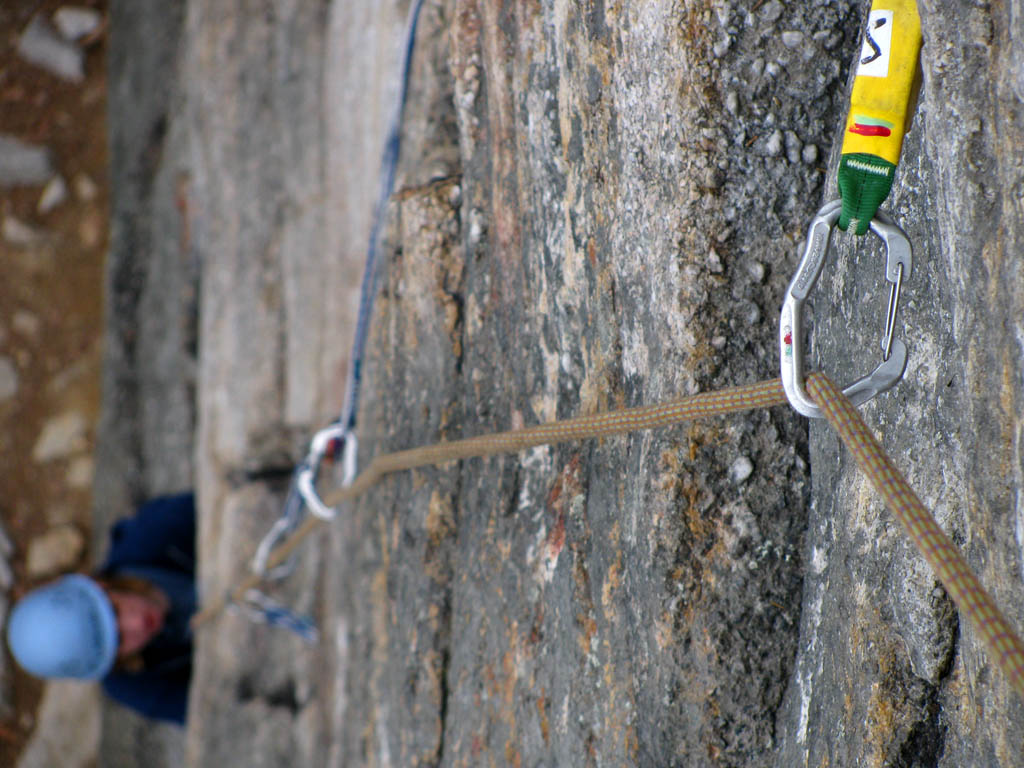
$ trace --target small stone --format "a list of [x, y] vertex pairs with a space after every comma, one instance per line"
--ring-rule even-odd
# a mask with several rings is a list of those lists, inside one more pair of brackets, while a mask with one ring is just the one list
[[0, 403], [13, 397], [17, 394], [18, 390], [19, 381], [17, 368], [9, 357], [0, 357]]
[[55, 417], [46, 423], [33, 449], [33, 459], [37, 462], [44, 462], [57, 459], [67, 458], [81, 451], [86, 447], [85, 443], [87, 428], [86, 418], [79, 411], [69, 411]]
[[803, 162], [810, 165], [817, 161], [819, 153], [817, 146], [813, 144], [806, 144], [803, 148], [801, 155]]
[[792, 163], [796, 163], [800, 161], [801, 157], [802, 143], [796, 133], [791, 130], [785, 131], [785, 143], [787, 159]]
[[803, 32], [795, 30], [784, 31], [781, 36], [782, 41], [785, 46], [792, 49], [801, 45], [804, 38]]
[[729, 50], [732, 41], [730, 37], [726, 36], [714, 44], [712, 48], [713, 55], [717, 58], [721, 58]]
[[84, 58], [82, 50], [75, 44], [61, 37], [42, 15], [37, 14], [28, 25], [20, 37], [17, 50], [23, 59], [47, 71], [56, 76], [71, 82], [81, 82], [84, 78]]
[[783, 14], [783, 8], [782, 3], [777, 0], [770, 0], [761, 7], [760, 15], [763, 20], [769, 23], [774, 23]]
[[103, 236], [104, 221], [97, 211], [90, 211], [83, 216], [79, 224], [79, 238], [82, 244], [86, 248], [93, 248], [100, 244]]
[[38, 336], [41, 328], [41, 322], [37, 316], [26, 310], [17, 310], [12, 319], [12, 328], [16, 331], [23, 335], [33, 337]]
[[723, 265], [720, 256], [714, 248], [711, 248], [708, 253], [707, 260], [708, 271], [714, 274], [719, 274], [723, 272]]
[[738, 97], [735, 91], [730, 90], [726, 94], [724, 102], [724, 106], [729, 113], [735, 115], [738, 110]]
[[754, 467], [750, 459], [741, 455], [732, 464], [729, 471], [730, 478], [737, 483], [741, 483], [750, 477], [753, 472]]
[[0, 230], [4, 239], [12, 245], [20, 247], [29, 247], [39, 243], [45, 238], [43, 233], [10, 214], [5, 214], [0, 225]]
[[781, 154], [783, 146], [783, 135], [781, 131], [776, 129], [769, 138], [765, 146], [765, 149], [768, 156], [775, 157]]
[[78, 562], [84, 551], [86, 537], [74, 526], [67, 525], [54, 528], [33, 539], [29, 544], [26, 556], [26, 567], [29, 577], [33, 579], [56, 574], [74, 567]]
[[67, 475], [67, 482], [70, 487], [78, 489], [85, 489], [91, 486], [93, 480], [94, 470], [94, 463], [93, 458], [89, 455], [83, 455], [73, 459], [69, 467]]
[[53, 17], [54, 24], [62, 36], [68, 41], [78, 41], [95, 33], [100, 27], [102, 23], [102, 14], [95, 9], [77, 6], [63, 6], [56, 11]]
[[755, 260], [749, 263], [748, 267], [748, 271], [753, 280], [758, 283], [762, 282], [765, 276], [765, 266], [760, 262]]
[[73, 180], [74, 191], [77, 199], [83, 202], [92, 202], [97, 196], [99, 191], [95, 182], [85, 173], [78, 173]]
[[65, 202], [68, 197], [68, 189], [67, 185], [61, 176], [57, 175], [48, 182], [44, 188], [37, 205], [37, 211], [40, 215], [44, 215], [50, 212]]
[[23, 185], [32, 186], [43, 184], [54, 175], [49, 149], [26, 143], [9, 135], [0, 135], [0, 188]]

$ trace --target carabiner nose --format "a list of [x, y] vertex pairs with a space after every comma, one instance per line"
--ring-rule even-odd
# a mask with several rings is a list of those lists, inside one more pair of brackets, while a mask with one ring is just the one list
[[[823, 415], [804, 388], [804, 363], [802, 309], [804, 302], [817, 281], [828, 253], [832, 231], [839, 217], [841, 202], [837, 200], [826, 204], [818, 212], [809, 229], [803, 257], [787, 289], [781, 313], [780, 336], [781, 377], [788, 400], [799, 413], [812, 418], [819, 418]], [[908, 238], [889, 216], [879, 210], [869, 227], [886, 245], [886, 279], [891, 285], [885, 328], [882, 344], [883, 360], [872, 372], [844, 388], [843, 392], [856, 407], [895, 385], [903, 377], [908, 355], [905, 343], [892, 337], [902, 281], [909, 278], [912, 270], [912, 248]]]

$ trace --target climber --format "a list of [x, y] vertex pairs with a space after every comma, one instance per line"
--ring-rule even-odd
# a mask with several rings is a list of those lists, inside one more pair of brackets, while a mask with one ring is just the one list
[[141, 506], [135, 516], [118, 522], [112, 530], [110, 553], [104, 565], [93, 575], [70, 574], [29, 593], [15, 606], [8, 621], [7, 640], [13, 656], [22, 668], [36, 677], [98, 680], [109, 697], [149, 718], [184, 724], [193, 648], [188, 620], [197, 608], [194, 579], [195, 511], [192, 493], [155, 499]]

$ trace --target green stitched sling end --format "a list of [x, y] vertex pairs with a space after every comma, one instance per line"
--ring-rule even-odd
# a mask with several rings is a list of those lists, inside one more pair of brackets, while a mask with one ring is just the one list
[[874, 155], [859, 153], [841, 155], [838, 176], [838, 184], [842, 201], [842, 207], [837, 226], [844, 231], [852, 224], [856, 235], [862, 235], [867, 232], [871, 220], [889, 193], [894, 179], [895, 165]]

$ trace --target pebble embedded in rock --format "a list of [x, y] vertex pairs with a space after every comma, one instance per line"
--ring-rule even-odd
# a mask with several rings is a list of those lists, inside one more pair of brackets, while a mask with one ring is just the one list
[[94, 461], [91, 455], [82, 455], [74, 459], [69, 466], [66, 479], [69, 486], [73, 488], [86, 489], [91, 485], [94, 473]]
[[775, 22], [782, 15], [783, 11], [782, 3], [777, 0], [770, 0], [761, 8], [760, 15], [763, 20], [770, 23]]
[[805, 164], [812, 164], [818, 160], [818, 149], [816, 145], [812, 144], [808, 144], [803, 147], [802, 154], [802, 159]]
[[35, 538], [29, 543], [26, 558], [26, 567], [29, 577], [33, 579], [56, 574], [74, 567], [82, 556], [85, 546], [85, 537], [75, 526], [66, 525], [54, 528]]
[[92, 202], [97, 196], [99, 191], [95, 182], [86, 174], [80, 173], [74, 177], [73, 183], [75, 194], [78, 199], [83, 202]]
[[719, 255], [715, 249], [712, 247], [709, 251], [707, 258], [707, 263], [708, 271], [714, 274], [721, 274], [724, 269], [723, 264]]
[[75, 44], [63, 38], [41, 14], [37, 14], [26, 27], [18, 42], [17, 50], [21, 58], [65, 80], [78, 83], [84, 80], [84, 56], [82, 50]]
[[804, 37], [803, 32], [797, 30], [795, 31], [784, 31], [781, 36], [782, 43], [789, 48], [797, 48], [803, 41]]
[[753, 472], [754, 467], [750, 459], [745, 456], [739, 456], [732, 464], [729, 471], [730, 476], [733, 481], [737, 483], [741, 483], [748, 479]]
[[68, 197], [68, 188], [66, 183], [62, 177], [58, 175], [53, 177], [44, 188], [37, 205], [37, 212], [42, 215], [49, 213], [64, 203]]
[[12, 245], [20, 247], [28, 247], [40, 243], [44, 238], [44, 233], [30, 226], [14, 216], [7, 214], [3, 218], [0, 228], [4, 240]]
[[780, 130], [776, 129], [769, 138], [766, 144], [766, 153], [770, 156], [774, 157], [779, 155], [781, 153], [783, 145], [783, 135]]
[[91, 211], [83, 216], [79, 224], [79, 238], [83, 246], [87, 248], [93, 248], [101, 243], [103, 235], [104, 221], [98, 211]]
[[87, 423], [85, 418], [79, 411], [68, 411], [55, 417], [46, 423], [33, 449], [32, 456], [36, 462], [44, 462], [68, 457], [79, 452], [84, 448], [87, 429]]
[[27, 143], [9, 135], [0, 135], [0, 188], [23, 185], [32, 186], [43, 184], [54, 175], [49, 149]]
[[102, 16], [100, 12], [94, 9], [80, 6], [63, 6], [54, 13], [53, 20], [57, 29], [64, 38], [70, 41], [76, 41], [91, 35], [99, 29], [102, 23]]
[[23, 335], [33, 337], [38, 336], [41, 328], [41, 322], [38, 316], [26, 310], [19, 310], [14, 313], [11, 323], [13, 330]]

